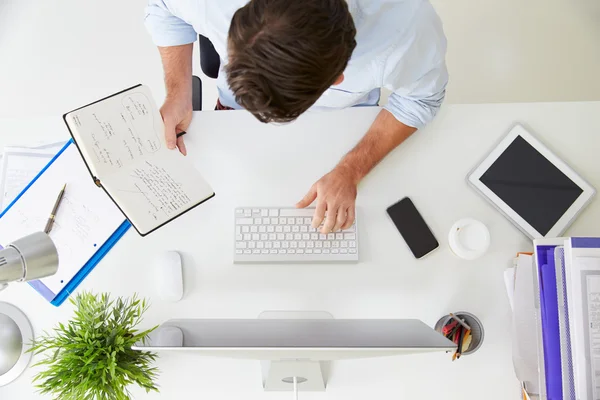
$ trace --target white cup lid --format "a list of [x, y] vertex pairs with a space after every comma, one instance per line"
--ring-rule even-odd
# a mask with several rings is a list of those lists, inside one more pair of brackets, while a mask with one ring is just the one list
[[490, 245], [490, 234], [488, 228], [480, 221], [470, 218], [465, 218], [456, 222], [452, 227], [449, 233], [449, 244], [452, 251], [458, 256], [467, 260], [473, 260], [482, 256], [488, 249]]

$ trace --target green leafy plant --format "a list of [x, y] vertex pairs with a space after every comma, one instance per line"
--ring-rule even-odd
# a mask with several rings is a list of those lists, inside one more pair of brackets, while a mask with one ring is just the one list
[[130, 349], [136, 342], [145, 342], [147, 335], [157, 327], [141, 332], [136, 329], [148, 307], [147, 301], [138, 299], [136, 295], [128, 299], [119, 298], [113, 301], [107, 293], [98, 295], [86, 292], [70, 300], [75, 307], [75, 315], [66, 326], [61, 323], [53, 331], [53, 336], [46, 333], [34, 342], [31, 351], [36, 354], [45, 353], [45, 358], [33, 366], [47, 367], [35, 376], [34, 382], [41, 393], [51, 395], [60, 400], [126, 400], [130, 398], [129, 385], [136, 384], [149, 391], [159, 391], [153, 382], [157, 375], [157, 369], [151, 366], [158, 356], [154, 353], [137, 351]]

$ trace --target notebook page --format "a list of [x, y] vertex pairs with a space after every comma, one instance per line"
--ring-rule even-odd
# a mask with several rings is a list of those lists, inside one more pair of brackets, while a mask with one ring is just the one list
[[195, 169], [189, 160], [177, 151], [168, 151], [154, 157], [140, 160], [124, 168], [121, 173], [111, 175], [104, 180], [103, 186], [113, 198], [134, 226], [141, 234], [145, 234], [190, 209], [213, 195], [213, 191], [210, 186]]
[[119, 172], [122, 168], [142, 159], [153, 156], [161, 151], [168, 151], [164, 137], [164, 129], [162, 118], [149, 90], [146, 86], [140, 86], [70, 113], [64, 118], [68, 125], [93, 174], [102, 181], [111, 174]]
[[40, 280], [56, 295], [73, 277], [96, 252], [99, 247], [110, 237], [126, 219], [102, 189], [94, 185], [74, 144], [70, 144], [65, 150], [6, 213], [0, 220], [0, 244], [5, 246], [15, 240], [29, 234], [43, 230], [62, 186], [66, 183], [67, 185], [63, 199], [56, 215], [55, 223], [50, 235], [57, 248], [59, 256], [59, 268], [57, 274]]

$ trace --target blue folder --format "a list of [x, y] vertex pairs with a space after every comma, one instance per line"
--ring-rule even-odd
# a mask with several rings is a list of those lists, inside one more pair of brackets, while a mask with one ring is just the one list
[[557, 287], [555, 261], [554, 257], [555, 245], [537, 245], [536, 250], [538, 275], [539, 279], [540, 311], [541, 315], [544, 362], [544, 368], [546, 379], [546, 392], [548, 400], [562, 400], [563, 389], [562, 386], [562, 373], [560, 339], [560, 333], [558, 309]]
[[[83, 265], [79, 271], [63, 288], [60, 292], [56, 293], [52, 292], [44, 283], [38, 280], [29, 282], [31, 286], [49, 301], [52, 305], [57, 306], [61, 305], [67, 298], [79, 285], [83, 280], [95, 267], [102, 259], [106, 254], [131, 226], [126, 219], [105, 242], [101, 245], [93, 256]], [[74, 143], [71, 138], [65, 145], [40, 172], [8, 206], [0, 215], [0, 219], [12, 207], [31, 186], [68, 147]]]

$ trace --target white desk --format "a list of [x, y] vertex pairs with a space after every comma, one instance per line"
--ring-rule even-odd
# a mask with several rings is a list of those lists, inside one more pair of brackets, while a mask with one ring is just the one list
[[[254, 318], [263, 310], [327, 310], [339, 318], [419, 318], [432, 325], [446, 312], [468, 310], [481, 318], [487, 332], [481, 350], [452, 364], [448, 355], [438, 354], [336, 362], [326, 394], [304, 394], [301, 399], [328, 399], [332, 400], [422, 398], [470, 399], [479, 398], [504, 400], [517, 399], [518, 390], [512, 367], [508, 303], [501, 274], [517, 251], [531, 249], [531, 242], [465, 184], [466, 174], [515, 121], [522, 121], [596, 187], [600, 189], [600, 102], [582, 103], [475, 105], [446, 106], [433, 124], [410, 139], [376, 168], [361, 184], [358, 196], [361, 262], [356, 265], [260, 266], [232, 265], [232, 208], [239, 205], [282, 205], [295, 203], [318, 177], [326, 172], [361, 136], [377, 113], [377, 109], [357, 108], [339, 112], [307, 115], [292, 125], [277, 127], [261, 125], [245, 112], [210, 112], [197, 115], [186, 139], [190, 156], [217, 192], [216, 198], [144, 239], [131, 230], [78, 288], [126, 295], [136, 292], [153, 300], [144, 325], [157, 324], [169, 318]], [[260, 385], [260, 374], [257, 362], [202, 358], [193, 354], [166, 354], [159, 359], [161, 395], [151, 395], [147, 398], [176, 399], [201, 398], [212, 399], [288, 399], [286, 394], [264, 394]], [[386, 215], [385, 208], [404, 196], [411, 196], [441, 242], [441, 249], [420, 261], [415, 261]], [[447, 232], [454, 221], [468, 215], [486, 222], [492, 234], [492, 247], [485, 257], [471, 263], [453, 257], [447, 245]], [[184, 300], [174, 305], [161, 302], [155, 294], [151, 265], [157, 253], [172, 249], [182, 252], [185, 264], [186, 292]], [[55, 309], [26, 285], [12, 284], [0, 297], [21, 307], [30, 318], [37, 334], [68, 318], [72, 308], [68, 305]], [[40, 139], [67, 137], [59, 117], [31, 121], [28, 127], [17, 121], [0, 120], [0, 147], [11, 142], [32, 143]], [[570, 229], [569, 235], [599, 235], [600, 201], [595, 200]], [[30, 383], [33, 372], [30, 368], [16, 383], [0, 389], [0, 398], [38, 399]], [[136, 398], [146, 398], [143, 390], [133, 389]], [[19, 137], [8, 137], [7, 132], [20, 132]]]

